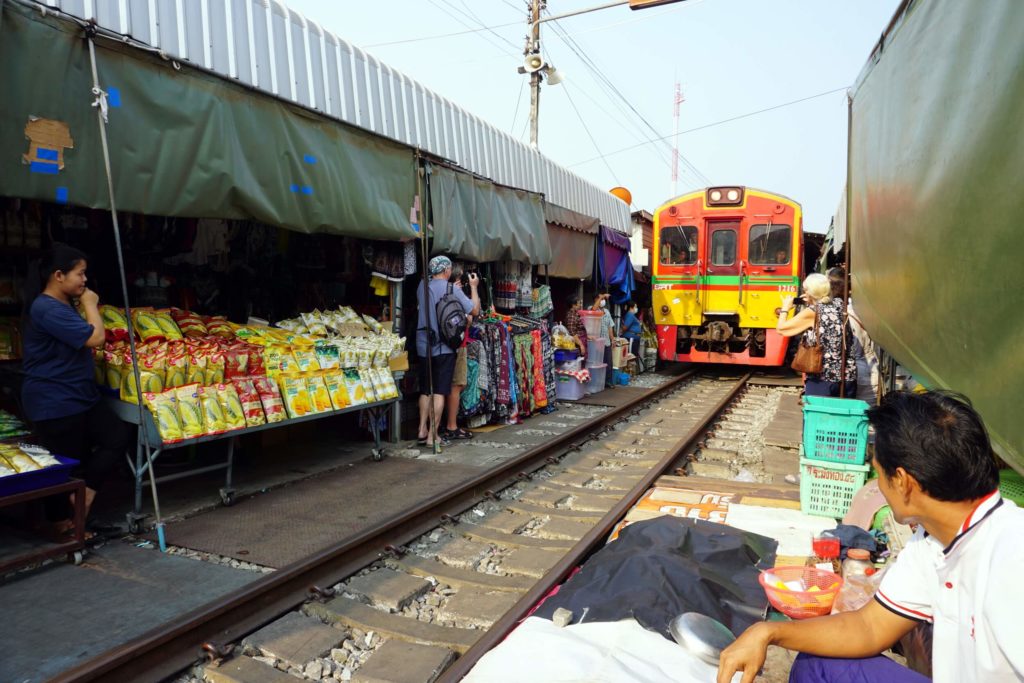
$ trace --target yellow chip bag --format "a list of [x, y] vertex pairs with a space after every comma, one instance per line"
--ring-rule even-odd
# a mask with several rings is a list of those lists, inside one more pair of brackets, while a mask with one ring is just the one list
[[[143, 392], [160, 393], [164, 392], [165, 370], [165, 363], [162, 357], [144, 359], [139, 368], [139, 377]], [[120, 398], [126, 402], [137, 403], [138, 398], [134, 373], [130, 365], [126, 365], [123, 372], [120, 390]]]
[[352, 368], [343, 370], [344, 383], [350, 399], [350, 404], [354, 406], [367, 403], [367, 399], [366, 392], [358, 371]]
[[292, 355], [294, 358], [299, 372], [304, 373], [321, 370], [321, 368], [318, 362], [314, 348], [306, 346], [295, 346], [292, 350]]
[[171, 316], [169, 310], [154, 311], [154, 318], [162, 332], [162, 336], [169, 341], [176, 340], [181, 340], [183, 336], [177, 324]]
[[156, 425], [162, 441], [166, 443], [173, 443], [184, 439], [177, 406], [177, 402], [173, 390], [158, 394], [147, 392], [143, 394], [144, 403], [153, 414]]
[[247, 424], [246, 417], [241, 400], [234, 385], [232, 384], [217, 384], [216, 389], [217, 395], [223, 409], [226, 424], [228, 430], [240, 429], [245, 428]]
[[307, 385], [310, 395], [313, 412], [319, 413], [333, 411], [333, 406], [322, 374], [315, 374], [307, 377]]
[[312, 404], [305, 378], [297, 376], [285, 376], [280, 379], [282, 397], [288, 414], [292, 418], [302, 417], [312, 412]]
[[174, 390], [174, 394], [177, 401], [178, 413], [181, 420], [181, 427], [184, 439], [195, 438], [206, 434], [204, 425], [202, 408], [198, 394], [199, 384], [189, 384]]
[[369, 367], [366, 369], [361, 369], [357, 371], [362, 385], [367, 402], [374, 402], [379, 400], [383, 400], [383, 397], [378, 395], [373, 380]]
[[334, 409], [339, 410], [349, 407], [352, 403], [348, 393], [343, 375], [341, 371], [330, 371], [324, 373], [324, 381]]
[[225, 356], [222, 350], [218, 349], [208, 354], [206, 367], [204, 373], [204, 379], [203, 384], [207, 386], [223, 383], [225, 378]]
[[156, 314], [152, 309], [139, 308], [132, 310], [133, 327], [142, 341], [149, 341], [153, 339], [162, 339], [166, 338], [166, 333], [161, 327]]
[[188, 367], [187, 356], [183, 347], [178, 347], [171, 351], [167, 357], [167, 361], [165, 377], [165, 388], [173, 388], [185, 385], [188, 380]]
[[196, 389], [202, 411], [204, 428], [207, 435], [214, 435], [222, 433], [228, 429], [226, 418], [218, 396], [218, 392], [216, 386], [201, 386]]

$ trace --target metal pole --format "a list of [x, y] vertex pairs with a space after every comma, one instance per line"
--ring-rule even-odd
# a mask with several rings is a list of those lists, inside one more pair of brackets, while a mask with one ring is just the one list
[[851, 142], [852, 122], [852, 97], [848, 96], [847, 160], [846, 200], [845, 205], [846, 232], [844, 273], [843, 296], [844, 312], [841, 331], [842, 338], [840, 376], [840, 398], [846, 398], [846, 371], [848, 360], [847, 338], [849, 293], [849, 284], [852, 273], [850, 266], [852, 249], [850, 223], [850, 208], [851, 204], [849, 191], [851, 179], [850, 169], [851, 165], [850, 152], [852, 146]]
[[[538, 148], [538, 124], [541, 74], [539, 70], [531, 73], [530, 78], [531, 93], [530, 114], [530, 143], [533, 148]], [[528, 55], [540, 53], [540, 13], [545, 0], [531, 0], [531, 30], [524, 54]]]
[[[123, 252], [113, 185], [108, 142], [106, 133], [107, 113], [106, 92], [100, 89], [93, 36], [94, 27], [86, 28], [93, 82], [92, 93], [96, 98], [91, 105], [96, 108], [104, 162], [115, 242], [118, 258], [120, 279], [125, 308], [125, 313], [130, 325], [132, 318], [127, 285]], [[159, 545], [162, 552], [167, 552], [164, 529], [156, 485], [156, 478], [151, 455], [146, 417], [143, 405], [142, 386], [139, 368], [139, 360], [133, 334], [128, 334], [132, 361], [132, 368], [135, 384], [139, 415], [139, 427], [144, 445], [153, 501]]]

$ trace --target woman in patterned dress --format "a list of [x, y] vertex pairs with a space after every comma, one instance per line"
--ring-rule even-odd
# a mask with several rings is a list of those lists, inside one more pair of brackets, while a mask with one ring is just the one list
[[[850, 358], [852, 343], [852, 336], [849, 326], [845, 324], [845, 304], [841, 297], [833, 297], [829, 279], [820, 273], [811, 273], [803, 283], [803, 299], [808, 305], [791, 319], [787, 318], [795, 299], [791, 296], [784, 297], [776, 330], [785, 337], [793, 337], [802, 334], [810, 345], [818, 341], [819, 331], [823, 354], [822, 370], [819, 374], [806, 374], [804, 382], [804, 395], [839, 397], [841, 382], [845, 379], [845, 397], [856, 396], [856, 365]], [[847, 353], [845, 377], [841, 377], [841, 371], [844, 336]], [[818, 317], [817, 329], [814, 322], [816, 312]]]

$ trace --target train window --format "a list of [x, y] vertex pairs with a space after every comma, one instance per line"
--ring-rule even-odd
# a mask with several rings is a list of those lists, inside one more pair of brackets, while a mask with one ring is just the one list
[[775, 224], [752, 225], [749, 232], [748, 260], [753, 265], [785, 265], [790, 263], [791, 259], [792, 231], [790, 226]]
[[693, 226], [673, 226], [661, 228], [660, 241], [660, 262], [664, 265], [691, 265], [696, 263], [698, 257], [697, 252], [698, 243], [697, 228]]
[[726, 266], [734, 264], [736, 256], [736, 245], [737, 247], [736, 231], [729, 229], [721, 229], [712, 233], [711, 244], [711, 265], [716, 266]]

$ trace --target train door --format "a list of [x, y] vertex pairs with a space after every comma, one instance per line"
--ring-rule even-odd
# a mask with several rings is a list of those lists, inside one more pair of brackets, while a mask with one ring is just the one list
[[707, 226], [707, 238], [705, 242], [705, 256], [703, 260], [703, 278], [707, 293], [707, 301], [704, 307], [704, 314], [734, 312], [737, 306], [736, 293], [737, 278], [740, 274], [739, 245], [740, 220], [728, 220], [726, 221], [708, 221]]

